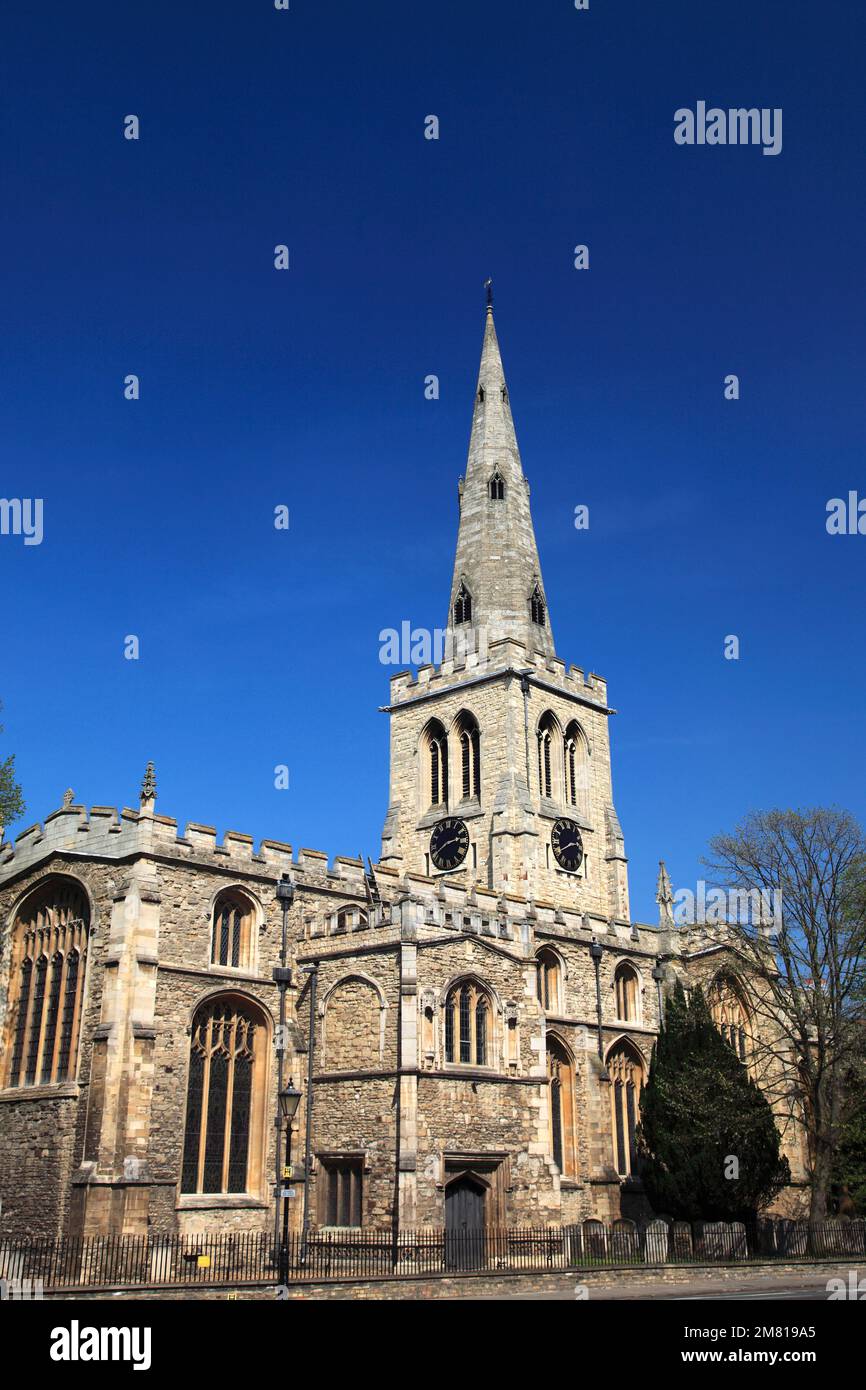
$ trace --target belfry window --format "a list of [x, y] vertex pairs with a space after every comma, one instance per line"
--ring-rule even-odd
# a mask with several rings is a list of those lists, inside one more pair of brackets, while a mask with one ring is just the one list
[[480, 734], [478, 725], [473, 715], [465, 711], [460, 714], [455, 722], [454, 731], [457, 735], [460, 752], [461, 793], [462, 800], [475, 799], [480, 801], [481, 793], [480, 748]]
[[182, 1193], [243, 1193], [255, 1190], [258, 1180], [256, 1157], [261, 1146], [263, 1109], [263, 1078], [266, 1054], [265, 1026], [258, 1009], [244, 1001], [223, 997], [204, 1003], [193, 1016], [181, 1188]]
[[448, 742], [443, 725], [437, 720], [432, 720], [427, 726], [421, 739], [423, 777], [425, 782], [422, 793], [423, 810], [431, 807], [448, 805]]
[[458, 625], [470, 622], [472, 617], [472, 600], [471, 595], [463, 582], [461, 581], [454, 603], [454, 624]]
[[466, 981], [452, 987], [447, 996], [445, 1007], [445, 1062], [484, 1066], [489, 1065], [490, 1045], [490, 1000], [485, 990], [473, 981]]
[[211, 964], [236, 968], [250, 966], [253, 912], [251, 902], [242, 894], [234, 890], [226, 890], [218, 895], [213, 909]]
[[536, 584], [530, 598], [530, 609], [532, 622], [540, 626], [545, 626], [545, 616], [546, 610], [545, 601], [538, 585]]
[[11, 934], [9, 1008], [7, 1014], [6, 1051], [7, 1060], [2, 1082], [6, 1087], [47, 1085], [75, 1078], [89, 926], [89, 906], [82, 888], [65, 880], [50, 880], [29, 896], [18, 912]]
[[559, 781], [562, 761], [562, 741], [561, 730], [552, 711], [547, 711], [541, 718], [537, 729], [539, 788], [541, 796], [546, 799], [558, 799], [560, 795], [560, 785]]
[[505, 488], [504, 480], [498, 468], [489, 481], [489, 496], [491, 500], [503, 500]]

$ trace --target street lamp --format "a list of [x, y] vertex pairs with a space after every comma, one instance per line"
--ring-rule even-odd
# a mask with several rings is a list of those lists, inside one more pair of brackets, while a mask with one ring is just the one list
[[602, 1006], [600, 978], [600, 963], [604, 953], [602, 945], [594, 938], [589, 947], [589, 952], [594, 965], [595, 973], [596, 995], [597, 1029], [597, 1044], [599, 1060], [603, 1060], [603, 1039]]
[[[300, 1102], [302, 1093], [294, 1085], [294, 1081], [290, 1079], [288, 1086], [280, 1090], [278, 1096], [280, 1112], [286, 1125], [286, 1152], [285, 1165], [281, 1177], [284, 1182], [290, 1181], [292, 1175], [291, 1160], [291, 1126]], [[289, 1202], [287, 1191], [283, 1186], [283, 1198], [283, 1218], [280, 1269], [282, 1283], [286, 1283], [288, 1278], [288, 1248]]]

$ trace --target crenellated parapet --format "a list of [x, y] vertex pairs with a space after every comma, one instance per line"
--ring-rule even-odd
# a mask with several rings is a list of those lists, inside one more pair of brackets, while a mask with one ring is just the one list
[[549, 680], [565, 694], [570, 694], [606, 713], [613, 713], [607, 707], [607, 684], [604, 678], [593, 673], [585, 674], [583, 669], [529, 649], [519, 641], [508, 639], [494, 642], [478, 650], [455, 655], [437, 665], [422, 665], [414, 675], [411, 671], [401, 671], [392, 676], [390, 683], [390, 708], [429, 694], [440, 694], [451, 685], [500, 676], [509, 671], [516, 675], [526, 674], [539, 681]]

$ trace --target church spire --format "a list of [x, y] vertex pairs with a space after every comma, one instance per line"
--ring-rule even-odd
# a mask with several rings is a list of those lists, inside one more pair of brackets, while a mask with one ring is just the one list
[[479, 650], [505, 637], [521, 642], [529, 650], [553, 656], [555, 651], [529, 503], [529, 488], [522, 469], [493, 314], [492, 284], [488, 279], [486, 317], [465, 478], [459, 484], [460, 516], [448, 627], [456, 653], [468, 644]]

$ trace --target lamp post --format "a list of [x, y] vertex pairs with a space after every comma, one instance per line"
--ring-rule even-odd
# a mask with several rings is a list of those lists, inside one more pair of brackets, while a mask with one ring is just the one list
[[[291, 1177], [291, 1127], [301, 1099], [301, 1092], [294, 1087], [294, 1082], [290, 1079], [288, 1087], [279, 1091], [279, 1103], [280, 1113], [286, 1125], [286, 1156], [283, 1177], [288, 1181]], [[288, 1195], [283, 1195], [283, 1216], [280, 1267], [280, 1283], [285, 1284], [288, 1280], [288, 1248], [289, 1202]]]
[[598, 1056], [603, 1061], [602, 1005], [600, 979], [600, 963], [603, 956], [603, 947], [598, 941], [594, 940], [590, 944], [589, 951], [595, 970]]
[[664, 972], [661, 965], [661, 958], [658, 957], [654, 968], [652, 972], [652, 977], [656, 983], [657, 991], [658, 1014], [659, 1020], [659, 1027], [663, 1026], [664, 1018], [664, 1008], [663, 1001], [662, 984], [664, 977]]
[[288, 913], [294, 899], [294, 882], [284, 873], [276, 885], [276, 897], [282, 908], [282, 927], [280, 965], [273, 968], [273, 979], [279, 989], [279, 1025], [276, 1045], [278, 1074], [277, 1078], [278, 1106], [274, 1122], [275, 1128], [275, 1171], [274, 1260], [275, 1268], [280, 1267], [280, 1196], [283, 1180], [281, 1146], [282, 1132], [282, 1097], [284, 1089], [284, 1063], [286, 1047], [286, 992], [292, 981], [292, 971], [287, 965], [288, 926]]

